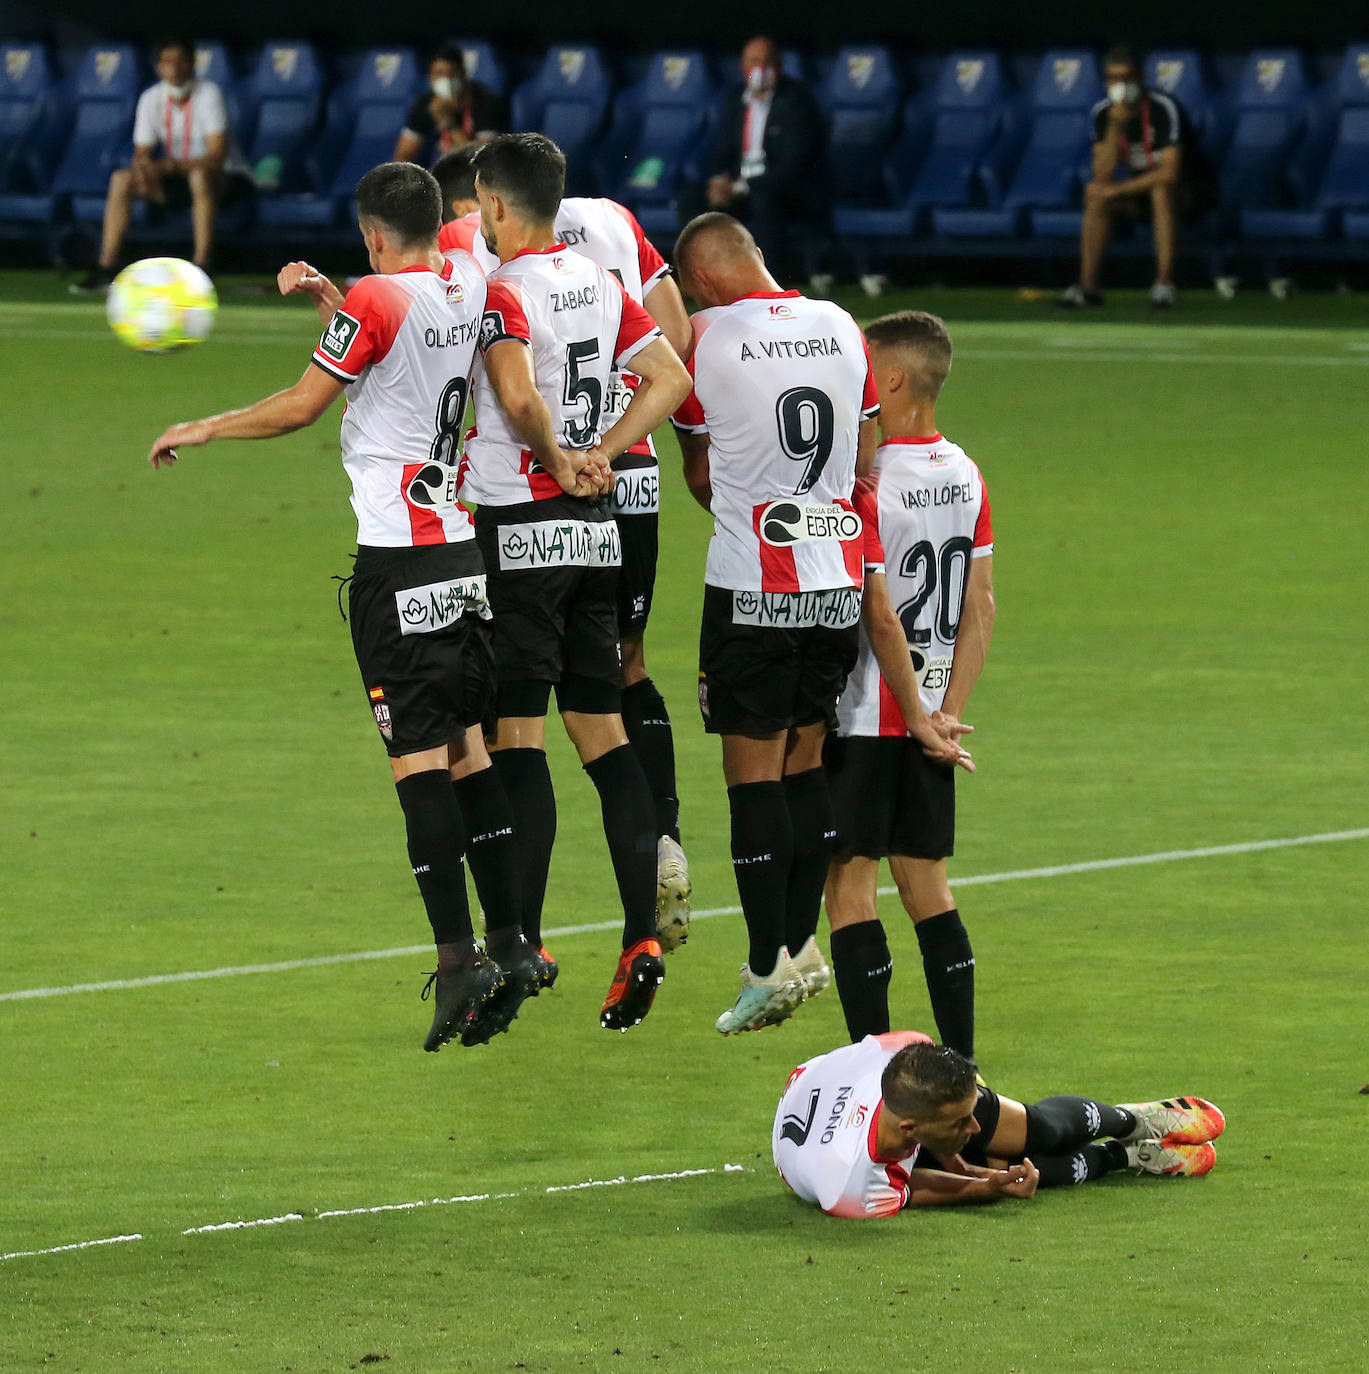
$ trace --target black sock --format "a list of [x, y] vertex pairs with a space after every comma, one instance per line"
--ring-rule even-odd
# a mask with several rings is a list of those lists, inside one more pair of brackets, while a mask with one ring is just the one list
[[621, 700], [621, 714], [628, 739], [637, 752], [655, 805], [657, 835], [668, 835], [679, 842], [679, 804], [676, 788], [675, 756], [671, 723], [664, 700], [651, 679], [647, 678], [623, 689]]
[[1082, 1145], [1075, 1153], [1037, 1156], [1027, 1152], [1040, 1174], [1038, 1186], [1042, 1188], [1078, 1185], [1127, 1166], [1126, 1147], [1117, 1139]]
[[892, 962], [885, 929], [876, 918], [836, 929], [831, 932], [830, 944], [835, 981], [850, 1037], [853, 1043], [863, 1039], [866, 1035], [887, 1033], [890, 1029], [888, 990], [891, 978]]
[[410, 862], [437, 944], [463, 944], [474, 941], [466, 890], [463, 858], [465, 835], [462, 814], [446, 769], [415, 773], [396, 781], [396, 791], [405, 816]]
[[1134, 1129], [1135, 1119], [1129, 1111], [1091, 1099], [1067, 1095], [1047, 1097], [1026, 1107], [1026, 1155], [1036, 1161], [1036, 1155], [1058, 1155], [1105, 1137], [1124, 1137]]
[[466, 859], [485, 913], [487, 933], [492, 934], [505, 929], [522, 929], [522, 902], [518, 869], [518, 858], [512, 808], [503, 785], [494, 769], [489, 767], [454, 781], [455, 792], [462, 811], [468, 835]]
[[738, 891], [749, 934], [748, 965], [757, 976], [767, 976], [774, 968], [780, 947], [785, 941], [788, 878], [793, 859], [794, 837], [783, 783], [777, 780], [734, 785], [727, 790], [731, 815], [731, 850]]
[[555, 797], [545, 753], [539, 749], [513, 748], [496, 751], [491, 757], [512, 811], [519, 860], [523, 934], [535, 948], [541, 945], [541, 917], [557, 823]]
[[784, 787], [793, 835], [793, 851], [786, 896], [786, 943], [792, 956], [796, 954], [817, 929], [831, 852], [835, 841], [836, 827], [825, 770], [820, 767], [785, 777]]
[[627, 949], [640, 940], [656, 937], [656, 863], [657, 835], [648, 786], [638, 757], [631, 745], [622, 745], [583, 766], [599, 794], [603, 825], [624, 911], [623, 949]]
[[968, 1058], [974, 1059], [974, 958], [967, 933], [956, 908], [915, 923], [931, 1006], [941, 1042]]

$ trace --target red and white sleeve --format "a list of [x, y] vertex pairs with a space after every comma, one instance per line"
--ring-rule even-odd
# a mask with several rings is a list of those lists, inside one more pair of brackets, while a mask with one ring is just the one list
[[868, 345], [863, 342], [866, 370], [860, 417], [862, 421], [869, 419], [878, 414], [880, 408], [879, 401]]
[[616, 285], [621, 295], [621, 312], [619, 328], [614, 348], [614, 366], [618, 368], [629, 367], [632, 358], [656, 339], [663, 337], [654, 320], [643, 306], [632, 300], [615, 276], [603, 274]]
[[981, 503], [974, 531], [972, 557], [988, 556], [994, 552], [994, 545], [990, 505], [986, 484], [976, 468], [981, 492]]
[[[689, 433], [707, 433], [707, 423], [705, 413], [698, 399], [696, 390], [692, 389], [672, 417], [672, 423], [677, 430]], [[685, 365], [692, 382], [695, 377], [695, 362], [697, 351], [697, 346]]]
[[863, 553], [864, 567], [867, 572], [881, 573], [885, 572], [885, 556], [878, 524], [878, 479], [862, 478], [857, 481], [853, 496], [853, 505], [862, 522]]
[[325, 329], [312, 356], [313, 363], [345, 385], [356, 382], [368, 365], [381, 361], [388, 353], [408, 311], [410, 299], [403, 289], [379, 276], [368, 276], [359, 281], [349, 292]]
[[482, 354], [495, 344], [507, 340], [531, 344], [530, 329], [519, 288], [511, 282], [490, 280], [487, 287], [487, 296], [478, 345]]

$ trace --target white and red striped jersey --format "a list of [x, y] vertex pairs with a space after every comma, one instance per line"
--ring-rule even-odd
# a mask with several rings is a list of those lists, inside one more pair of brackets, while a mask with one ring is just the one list
[[[563, 199], [555, 219], [555, 233], [568, 247], [597, 263], [620, 280], [628, 296], [640, 305], [669, 270], [662, 256], [646, 237], [639, 222], [628, 208], [608, 198], [571, 197]], [[633, 469], [634, 478], [620, 482], [611, 501], [623, 514], [654, 510], [660, 480], [640, 470], [656, 467], [656, 452], [649, 434], [614, 464], [619, 469]], [[438, 243], [443, 252], [458, 246], [470, 251], [488, 275], [499, 266], [498, 257], [489, 250], [480, 233], [478, 211], [444, 225]], [[603, 425], [606, 430], [621, 416], [638, 384], [635, 374], [614, 372], [603, 404]]]
[[881, 1078], [890, 1058], [905, 1045], [929, 1040], [919, 1032], [894, 1032], [870, 1037], [807, 1061], [791, 1073], [776, 1110], [772, 1132], [772, 1157], [781, 1177], [796, 1195], [838, 1218], [857, 1219], [891, 1216], [903, 1208], [909, 1199], [909, 1171], [916, 1166], [918, 1147], [906, 1156], [886, 1157], [877, 1153], [877, 1130], [882, 1099]]
[[[949, 682], [971, 561], [993, 553], [991, 512], [986, 487], [978, 468], [958, 446], [938, 435], [887, 440], [878, 450], [873, 477], [857, 486], [856, 505], [865, 525], [865, 569], [885, 574], [891, 603], [902, 622], [916, 671], [923, 708], [929, 714], [941, 708]], [[908, 732], [903, 716], [883, 678], [863, 626], [857, 663], [838, 702], [838, 734], [866, 736], [903, 736]]]
[[474, 537], [469, 513], [457, 503], [458, 460], [472, 369], [486, 297], [486, 280], [467, 254], [448, 257], [440, 274], [420, 265], [391, 275], [368, 275], [354, 285], [326, 328], [312, 357], [314, 364], [346, 386], [347, 404], [340, 427], [343, 463], [352, 483], [352, 503], [358, 522], [359, 545], [397, 547], [457, 542]]
[[861, 587], [863, 580], [861, 527], [852, 505], [859, 423], [879, 411], [865, 340], [853, 317], [836, 305], [788, 291], [754, 293], [693, 315], [695, 347], [688, 365], [695, 387], [674, 418], [681, 431], [708, 434], [714, 534], [707, 554], [706, 583], [735, 591], [790, 593]]
[[[629, 366], [632, 358], [661, 335], [650, 315], [628, 295], [616, 277], [559, 241], [544, 250], [526, 250], [491, 272], [479, 343], [481, 354], [501, 341], [514, 340], [531, 346], [538, 389], [550, 411], [559, 445], [568, 451], [593, 448], [605, 428], [604, 411], [614, 369]], [[559, 484], [543, 470], [513, 430], [481, 368], [475, 376], [475, 427], [468, 436], [462, 468], [462, 496], [477, 503], [504, 506], [561, 495]]]

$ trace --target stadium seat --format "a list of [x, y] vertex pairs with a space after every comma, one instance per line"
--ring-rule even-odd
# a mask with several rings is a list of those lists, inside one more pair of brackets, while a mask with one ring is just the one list
[[827, 121], [827, 190], [833, 205], [875, 205], [884, 199], [883, 163], [898, 129], [902, 96], [902, 82], [889, 49], [881, 47], [846, 47], [840, 50], [818, 97]]
[[1343, 234], [1349, 240], [1369, 239], [1369, 44], [1358, 44], [1347, 49], [1333, 87], [1334, 97], [1340, 107], [1335, 138], [1315, 200], [1316, 206], [1341, 212]]
[[1007, 102], [1005, 66], [995, 52], [955, 52], [944, 60], [929, 89], [905, 103], [901, 131], [884, 165], [884, 177], [890, 204], [888, 208], [838, 207], [833, 218], [841, 238], [901, 238], [926, 231], [935, 206], [972, 207], [978, 198], [977, 168], [998, 133]]
[[[1102, 93], [1098, 65], [1091, 50], [1062, 50], [1044, 54], [1029, 91], [1025, 138], [1014, 129], [1006, 129], [979, 167], [979, 176], [987, 208], [938, 207], [932, 211], [933, 226], [940, 235], [975, 238], [1013, 236], [1030, 224], [1034, 232], [1049, 236], [1078, 235], [1078, 194], [1092, 141], [1091, 111]], [[1060, 222], [1045, 218], [1055, 212]]]
[[672, 204], [686, 169], [694, 176], [701, 174], [694, 166], [708, 141], [715, 97], [705, 56], [697, 49], [655, 53], [640, 81], [620, 95], [615, 105], [614, 129], [608, 140], [608, 152], [599, 169], [604, 190], [639, 213], [666, 209], [671, 227], [678, 221]]
[[449, 45], [458, 49], [463, 53], [467, 78], [479, 83], [498, 94], [504, 94], [507, 88], [508, 79], [504, 64], [495, 48], [485, 39], [447, 39]]
[[303, 163], [318, 123], [323, 97], [323, 71], [312, 45], [303, 41], [277, 40], [266, 44], [246, 84], [247, 97], [256, 109], [251, 139], [243, 148], [255, 178], [263, 206], [268, 199], [309, 189]]
[[612, 95], [612, 80], [600, 51], [591, 45], [552, 46], [534, 77], [516, 88], [512, 100], [512, 120], [514, 129], [539, 129], [557, 142], [568, 158], [567, 194], [595, 194], [597, 189], [591, 165], [594, 145], [605, 124]]
[[86, 54], [74, 80], [75, 113], [71, 136], [51, 187], [56, 195], [69, 197], [73, 217], [83, 224], [102, 220], [110, 174], [131, 157], [132, 121], [138, 95], [146, 83], [136, 50], [128, 44], [93, 45]]
[[46, 226], [51, 220], [52, 198], [48, 191], [64, 128], [56, 96], [57, 82], [47, 50], [39, 43], [0, 43], [0, 221], [15, 225]]

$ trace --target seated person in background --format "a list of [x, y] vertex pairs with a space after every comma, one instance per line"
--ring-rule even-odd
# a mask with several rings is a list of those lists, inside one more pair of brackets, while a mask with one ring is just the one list
[[250, 190], [250, 175], [228, 121], [224, 95], [216, 83], [195, 79], [195, 45], [181, 38], [160, 43], [156, 67], [160, 82], [142, 93], [137, 104], [133, 131], [134, 153], [130, 166], [114, 171], [110, 177], [98, 264], [73, 290], [84, 292], [104, 290], [112, 278], [130, 222], [132, 201], [144, 200], [157, 208], [190, 202], [193, 226], [193, 261], [207, 271], [212, 253], [214, 221], [219, 205]]
[[740, 60], [745, 84], [725, 97], [713, 159], [714, 173], [705, 186], [690, 187], [680, 198], [682, 224], [708, 209], [727, 211], [749, 227], [772, 271], [784, 281], [783, 256], [786, 227], [795, 220], [812, 220], [816, 188], [821, 185], [823, 135], [817, 103], [803, 84], [781, 73], [781, 56], [773, 39], [760, 35], [745, 43]]
[[467, 78], [463, 51], [456, 47], [444, 46], [435, 53], [429, 64], [430, 89], [414, 101], [395, 147], [393, 161], [412, 161], [419, 155], [428, 139], [435, 137], [437, 153], [445, 154], [470, 143], [481, 143], [508, 129], [508, 118], [503, 99], [486, 86]]
[[837, 1217], [855, 1219], [890, 1216], [905, 1208], [1032, 1197], [1038, 1187], [1075, 1185], [1123, 1168], [1149, 1174], [1200, 1177], [1216, 1163], [1212, 1142], [1225, 1128], [1224, 1116], [1212, 1103], [1193, 1097], [1114, 1106], [1090, 1098], [1060, 1095], [1026, 1105], [993, 1092], [978, 1080], [974, 1062], [916, 1031], [875, 1035], [806, 1062], [791, 1074], [774, 1115], [772, 1157], [786, 1184], [802, 1199]]
[[1171, 96], [1143, 85], [1141, 70], [1129, 47], [1117, 45], [1105, 57], [1106, 98], [1093, 107], [1092, 179], [1085, 188], [1079, 280], [1058, 297], [1057, 306], [1075, 309], [1101, 305], [1100, 268], [1114, 215], [1151, 220], [1157, 269], [1149, 297], [1154, 308], [1171, 308], [1176, 302], [1173, 274], [1178, 218], [1191, 218], [1198, 205], [1200, 187], [1199, 164], [1189, 143], [1189, 122], [1181, 106]]
[[472, 253], [475, 236], [480, 232], [480, 216], [475, 187], [475, 159], [481, 145], [469, 144], [442, 156], [431, 168], [442, 192], [442, 225], [439, 237], [439, 250], [445, 253], [457, 248]]

